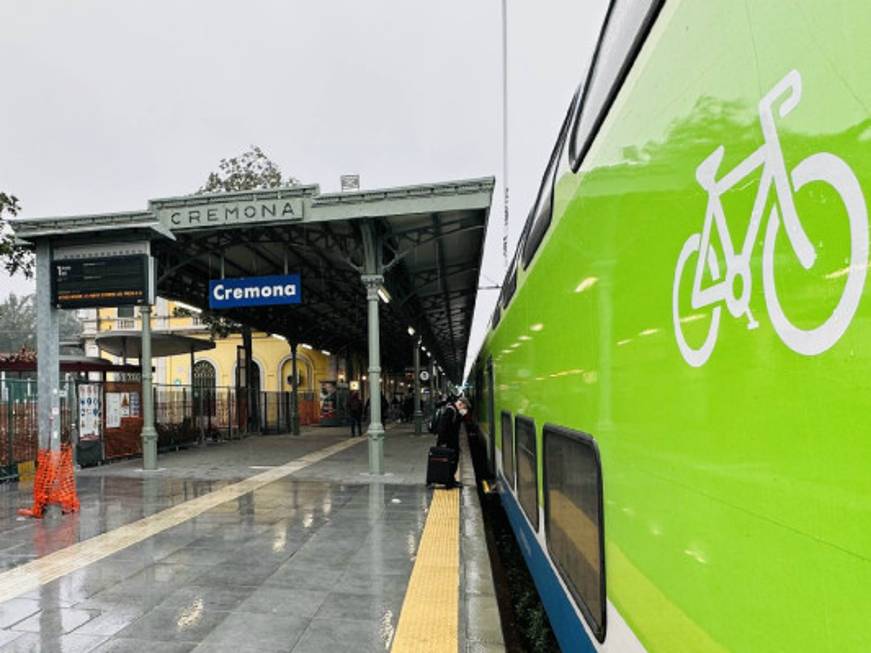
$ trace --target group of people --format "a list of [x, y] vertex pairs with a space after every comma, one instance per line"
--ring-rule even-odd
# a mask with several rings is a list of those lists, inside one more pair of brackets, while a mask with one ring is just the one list
[[[401, 401], [396, 395], [390, 403], [382, 393], [381, 398], [381, 412], [382, 422], [386, 423], [388, 419], [403, 422], [411, 421], [413, 417], [413, 400], [409, 394]], [[368, 398], [363, 402], [359, 391], [353, 391], [350, 396], [348, 406], [351, 423], [351, 437], [358, 437], [362, 435], [362, 427], [364, 416], [368, 414], [370, 409], [370, 403]]]
[[[460, 424], [465, 420], [469, 408], [467, 400], [461, 396], [448, 395], [442, 398], [434, 407], [438, 418], [433, 430], [439, 437], [440, 442], [444, 436], [446, 442], [458, 442], [458, 437]], [[392, 410], [392, 418], [399, 421], [411, 421], [413, 417], [413, 398], [408, 394], [401, 403], [395, 396], [392, 405], [382, 394], [381, 399], [382, 413], [382, 419], [385, 423], [391, 416]], [[362, 427], [365, 415], [369, 413], [370, 405], [368, 397], [364, 404], [359, 391], [353, 391], [350, 396], [348, 406], [351, 423], [351, 437], [362, 437]], [[456, 435], [449, 435], [448, 430], [452, 433], [456, 431]], [[446, 415], [448, 419], [440, 419]]]
[[[455, 480], [459, 460], [459, 453], [460, 449], [459, 434], [461, 425], [466, 422], [467, 434], [472, 426], [469, 403], [464, 397], [450, 395], [442, 398], [435, 406], [432, 421], [429, 426], [429, 431], [436, 436], [436, 446], [452, 449], [453, 453], [450, 457], [450, 471], [446, 487], [457, 487], [461, 484]], [[364, 414], [369, 412], [369, 401], [363, 402], [359, 392], [352, 391], [348, 404], [351, 423], [351, 437], [361, 437]], [[382, 394], [382, 416], [386, 421], [390, 405], [386, 398]], [[409, 410], [408, 420], [412, 417]]]

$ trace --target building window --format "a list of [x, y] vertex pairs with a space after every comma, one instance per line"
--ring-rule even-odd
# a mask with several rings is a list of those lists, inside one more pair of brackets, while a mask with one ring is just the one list
[[134, 305], [129, 305], [127, 306], [121, 306], [117, 308], [117, 318], [134, 318]]
[[600, 458], [595, 441], [587, 434], [546, 424], [543, 431], [544, 447], [545, 527], [547, 544], [551, 557], [593, 632], [601, 643], [605, 639], [606, 616], [606, 590], [605, 585], [603, 496]]
[[515, 418], [516, 454], [516, 480], [518, 500], [533, 528], [537, 533], [539, 524], [538, 495], [537, 450], [535, 427], [533, 420], [529, 418], [519, 416]]
[[502, 463], [503, 473], [507, 482], [512, 490], [516, 487], [515, 470], [515, 457], [512, 416], [509, 412], [503, 411], [501, 415], [502, 458]]

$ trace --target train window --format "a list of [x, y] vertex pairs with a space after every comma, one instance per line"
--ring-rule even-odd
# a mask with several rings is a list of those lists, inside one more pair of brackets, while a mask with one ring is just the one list
[[499, 305], [497, 304], [493, 314], [492, 321], [492, 328], [495, 329], [498, 325], [500, 321], [501, 317], [501, 310]]
[[547, 167], [544, 173], [535, 202], [527, 220], [527, 237], [522, 250], [522, 263], [525, 270], [534, 256], [552, 220], [553, 204], [553, 195], [556, 172], [563, 150], [571, 119], [575, 112], [575, 108], [580, 91], [579, 88], [573, 97], [561, 127]]
[[537, 451], [535, 428], [533, 420], [525, 417], [517, 416], [515, 420], [516, 478], [517, 494], [519, 502], [536, 533], [539, 525], [538, 496]]
[[501, 306], [506, 309], [516, 290], [517, 282], [517, 266], [513, 261], [503, 282], [501, 296]]
[[612, 0], [602, 28], [592, 64], [588, 73], [570, 137], [570, 156], [573, 172], [577, 171], [637, 55], [664, 0]]
[[502, 463], [503, 473], [507, 482], [512, 490], [516, 488], [515, 471], [515, 455], [512, 418], [509, 412], [503, 411], [501, 415], [502, 456]]
[[600, 458], [595, 441], [587, 434], [546, 424], [543, 431], [544, 451], [545, 527], [548, 550], [561, 575], [597, 638], [604, 642], [606, 622], [606, 602], [604, 556], [604, 521], [602, 484]]
[[492, 357], [488, 357], [486, 370], [487, 400], [488, 410], [487, 414], [489, 438], [487, 443], [488, 451], [488, 464], [489, 470], [495, 474], [496, 469], [495, 448], [496, 431], [495, 416], [495, 406], [494, 367]]

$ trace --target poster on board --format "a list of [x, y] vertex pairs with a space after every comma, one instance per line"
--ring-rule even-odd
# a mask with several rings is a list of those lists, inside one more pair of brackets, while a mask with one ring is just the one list
[[79, 418], [79, 439], [85, 441], [100, 439], [102, 419], [101, 388], [99, 384], [80, 384], [78, 388]]
[[138, 392], [130, 392], [129, 395], [129, 417], [140, 417], [140, 400]]
[[122, 393], [106, 393], [106, 428], [119, 428], [121, 425], [121, 405]]

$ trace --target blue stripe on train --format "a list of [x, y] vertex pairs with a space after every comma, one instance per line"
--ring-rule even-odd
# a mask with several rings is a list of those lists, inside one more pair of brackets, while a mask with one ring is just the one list
[[548, 615], [551, 625], [563, 653], [595, 653], [595, 649], [571, 602], [571, 598], [566, 595], [554, 570], [536, 538], [512, 493], [505, 489], [508, 485], [502, 477], [500, 496], [502, 503], [513, 529], [519, 545]]

